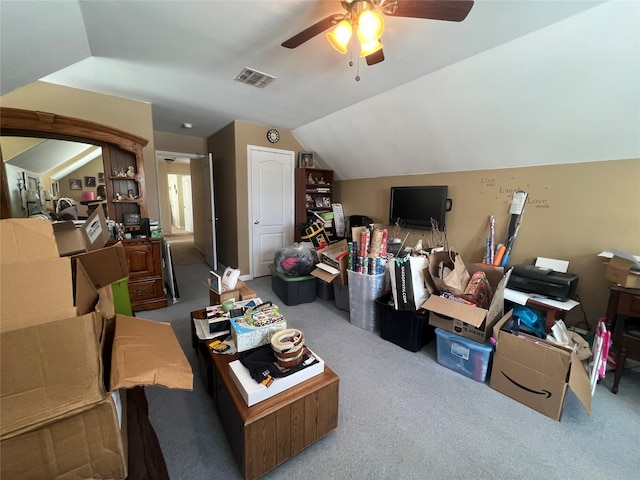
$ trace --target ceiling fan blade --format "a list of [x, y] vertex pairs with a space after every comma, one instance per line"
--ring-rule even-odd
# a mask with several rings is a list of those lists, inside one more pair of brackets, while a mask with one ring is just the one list
[[429, 19], [459, 22], [465, 19], [474, 4], [474, 0], [397, 0], [397, 9], [388, 11], [383, 6], [382, 10], [384, 14], [395, 17], [407, 17]]
[[376, 52], [365, 57], [366, 58], [366, 62], [369, 66], [377, 64], [385, 60], [384, 54], [382, 49], [381, 49]]
[[302, 31], [280, 44], [284, 47], [292, 49], [297, 47], [321, 33], [329, 29], [344, 18], [344, 14], [332, 14]]

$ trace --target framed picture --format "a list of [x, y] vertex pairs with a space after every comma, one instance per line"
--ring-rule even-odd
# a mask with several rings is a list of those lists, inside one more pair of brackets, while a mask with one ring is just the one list
[[38, 188], [38, 181], [36, 177], [28, 176], [27, 177], [27, 189], [36, 190], [37, 192]]
[[98, 183], [104, 184], [105, 183], [105, 179], [104, 172], [99, 172], [98, 175]]
[[322, 197], [322, 206], [327, 208], [331, 207], [331, 202], [330, 197]]
[[85, 186], [88, 187], [95, 187], [96, 185], [96, 178], [91, 176], [85, 176], [84, 178]]
[[300, 152], [299, 155], [299, 168], [314, 168], [315, 166], [314, 157], [314, 153], [312, 152]]
[[315, 198], [315, 203], [316, 207], [320, 208], [323, 207], [323, 198], [318, 196], [318, 197]]
[[69, 179], [69, 186], [70, 190], [82, 190], [82, 184], [80, 179]]

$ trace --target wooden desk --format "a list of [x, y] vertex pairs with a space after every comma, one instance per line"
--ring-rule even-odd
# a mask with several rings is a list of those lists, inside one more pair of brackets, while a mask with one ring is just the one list
[[609, 299], [606, 314], [606, 326], [609, 331], [614, 332], [617, 316], [640, 317], [640, 289], [632, 289], [623, 287], [616, 285], [611, 285]]
[[[623, 287], [616, 285], [611, 285], [609, 298], [605, 320], [607, 329], [612, 332], [613, 346], [616, 350], [618, 354], [616, 372], [615, 370], [614, 382], [611, 389], [612, 393], [617, 393], [619, 384], [623, 373], [625, 360], [628, 354], [631, 358], [638, 358], [637, 341], [625, 334], [627, 318], [640, 318], [640, 289], [632, 289]], [[629, 350], [629, 346], [633, 346], [634, 342], [636, 347]]]

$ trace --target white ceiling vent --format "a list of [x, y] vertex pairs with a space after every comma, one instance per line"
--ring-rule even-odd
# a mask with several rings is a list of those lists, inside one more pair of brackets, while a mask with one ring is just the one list
[[245, 84], [252, 85], [259, 88], [263, 88], [273, 81], [275, 78], [274, 76], [249, 68], [245, 68], [236, 76], [235, 80]]

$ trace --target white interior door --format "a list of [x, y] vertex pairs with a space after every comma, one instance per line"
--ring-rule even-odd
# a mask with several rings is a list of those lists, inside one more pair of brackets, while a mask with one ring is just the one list
[[254, 146], [248, 146], [247, 156], [248, 160], [249, 184], [249, 216], [251, 276], [256, 277], [270, 275], [269, 266], [273, 262], [275, 254], [278, 250], [293, 243], [294, 233], [294, 188], [293, 175], [295, 152]]
[[208, 216], [207, 217], [211, 228], [206, 231], [205, 252], [205, 260], [213, 270], [217, 270], [218, 266], [217, 253], [217, 236], [216, 223], [217, 221], [215, 205], [215, 192], [213, 156], [210, 152], [207, 159], [202, 159], [205, 173], [204, 177], [205, 191], [210, 193], [209, 202], [205, 202]]
[[191, 181], [191, 177], [185, 174], [182, 178], [182, 183], [184, 219], [184, 228], [186, 232], [193, 233], [194, 230], [193, 225], [193, 211], [192, 198]]

